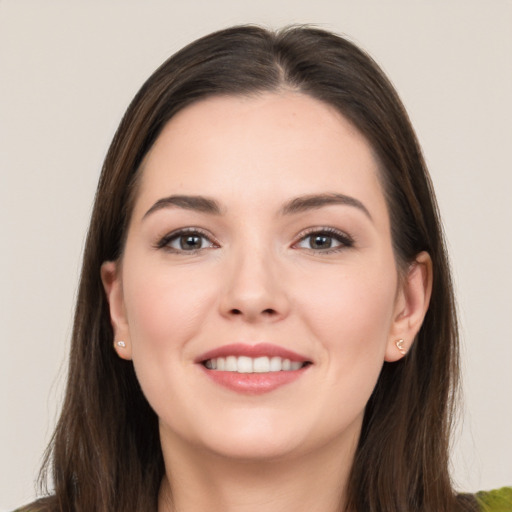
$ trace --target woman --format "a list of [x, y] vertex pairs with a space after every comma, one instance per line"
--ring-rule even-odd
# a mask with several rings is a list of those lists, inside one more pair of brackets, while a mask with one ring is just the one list
[[85, 252], [73, 334], [68, 383], [62, 414], [47, 456], [43, 478], [50, 471], [55, 491], [25, 510], [76, 511], [222, 510], [423, 511], [480, 510], [488, 496], [456, 496], [448, 472], [448, 440], [457, 386], [457, 328], [449, 270], [433, 191], [416, 137], [396, 93], [374, 62], [350, 42], [318, 29], [294, 28], [274, 33], [255, 27], [234, 27], [195, 41], [165, 62], [142, 87], [123, 118], [107, 156], [98, 189]]

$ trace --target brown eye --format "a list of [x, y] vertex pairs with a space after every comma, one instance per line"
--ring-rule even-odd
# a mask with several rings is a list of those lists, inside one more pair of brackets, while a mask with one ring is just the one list
[[354, 242], [349, 236], [337, 230], [319, 230], [317, 231], [311, 231], [300, 239], [295, 245], [294, 247], [317, 252], [334, 252], [353, 246]]
[[311, 249], [326, 249], [331, 248], [333, 244], [333, 240], [331, 236], [326, 235], [322, 234], [315, 234], [317, 235], [312, 235], [308, 237], [309, 241], [309, 245]]
[[165, 249], [175, 253], [192, 252], [215, 247], [217, 246], [210, 238], [201, 232], [193, 230], [180, 230], [180, 231], [169, 234], [159, 241], [156, 247], [161, 249]]
[[180, 249], [185, 251], [190, 250], [202, 249], [204, 237], [194, 234], [188, 234], [186, 235], [182, 235], [177, 238], [177, 241]]

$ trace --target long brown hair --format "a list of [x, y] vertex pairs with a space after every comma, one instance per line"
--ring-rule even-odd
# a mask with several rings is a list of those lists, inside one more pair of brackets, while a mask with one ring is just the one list
[[287, 89], [299, 91], [335, 107], [367, 138], [380, 165], [381, 177], [391, 219], [393, 245], [399, 269], [404, 270], [420, 251], [427, 251], [433, 260], [434, 278], [431, 305], [411, 351], [399, 362], [385, 364], [366, 409], [361, 436], [347, 487], [348, 509], [360, 512], [472, 510], [471, 500], [456, 499], [448, 472], [449, 437], [458, 378], [458, 335], [451, 280], [437, 207], [428, 172], [410, 121], [392, 85], [370, 57], [346, 39], [316, 28], [293, 27], [276, 32], [253, 26], [241, 26], [220, 31], [193, 42], [170, 58], [147, 80], [127, 110], [107, 154], [100, 179], [85, 250], [72, 339], [67, 388], [62, 413], [48, 451], [42, 477], [53, 476], [53, 494], [37, 502], [41, 510], [89, 512], [128, 512], [156, 510], [158, 491], [164, 472], [157, 418], [142, 393], [131, 363], [118, 358], [112, 347], [113, 337], [108, 307], [100, 278], [100, 264], [120, 257], [133, 204], [141, 161], [171, 117], [189, 104], [214, 95], [244, 95]]

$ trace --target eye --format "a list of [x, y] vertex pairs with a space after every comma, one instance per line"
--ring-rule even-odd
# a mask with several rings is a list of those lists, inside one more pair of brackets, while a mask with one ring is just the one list
[[219, 247], [211, 239], [211, 238], [202, 232], [196, 229], [187, 229], [176, 231], [165, 236], [157, 243], [156, 247], [178, 253], [187, 252], [191, 253], [210, 248]]
[[344, 248], [353, 246], [354, 242], [351, 237], [337, 230], [330, 228], [323, 229], [316, 229], [313, 231], [309, 231], [305, 236], [304, 234], [294, 246], [295, 247], [317, 252], [335, 252]]

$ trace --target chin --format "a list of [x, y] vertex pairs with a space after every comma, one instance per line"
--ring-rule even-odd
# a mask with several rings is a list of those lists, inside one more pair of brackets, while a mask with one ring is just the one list
[[267, 437], [263, 439], [261, 434], [246, 438], [239, 436], [231, 436], [227, 443], [225, 439], [219, 440], [210, 439], [207, 443], [202, 444], [211, 453], [224, 458], [248, 463], [253, 462], [266, 461], [291, 457], [299, 452], [301, 444], [292, 439], [279, 439]]
[[207, 453], [217, 456], [244, 461], [261, 461], [271, 459], [284, 458], [300, 452], [307, 437], [304, 425], [298, 425], [295, 418], [281, 418], [282, 414], [265, 414], [261, 411], [249, 411], [245, 410], [222, 415], [215, 420], [210, 416], [208, 421], [196, 422], [197, 428], [190, 428], [190, 424], [184, 428], [168, 429], [163, 425], [161, 434], [163, 438], [167, 437], [174, 445], [183, 445], [183, 442], [196, 452]]

